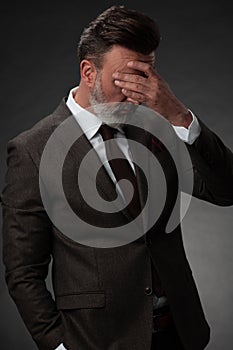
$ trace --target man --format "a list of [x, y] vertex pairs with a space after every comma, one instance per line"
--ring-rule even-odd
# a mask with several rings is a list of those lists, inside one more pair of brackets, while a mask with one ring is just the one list
[[[194, 174], [193, 195], [218, 205], [233, 205], [232, 173], [233, 156], [218, 137], [203, 124], [174, 94], [155, 68], [155, 51], [159, 43], [160, 36], [157, 24], [144, 14], [120, 6], [107, 9], [84, 29], [79, 44], [80, 73], [81, 79], [78, 87], [72, 89], [53, 114], [43, 119], [32, 128], [20, 134], [8, 142], [8, 170], [6, 176], [6, 185], [2, 193], [4, 260], [6, 267], [6, 278], [9, 290], [27, 327], [39, 349], [104, 350], [133, 349], [137, 350], [162, 349], [172, 349], [199, 350], [204, 349], [209, 340], [209, 330], [183, 246], [180, 224], [169, 234], [165, 234], [165, 228], [171, 214], [177, 194], [174, 189], [176, 174], [173, 168], [167, 167], [169, 157], [165, 151], [158, 152], [157, 141], [149, 142], [151, 136], [147, 132], [145, 142], [153, 153], [165, 163], [168, 196], [163, 212], [155, 224], [142, 237], [131, 242], [114, 248], [97, 248], [76, 242], [59, 230], [47, 213], [41, 197], [39, 182], [40, 163], [45, 145], [55, 129], [72, 116], [84, 136], [73, 146], [73, 156], [65, 160], [63, 181], [67, 196], [76, 213], [100, 227], [103, 216], [93, 218], [91, 209], [83, 202], [79, 189], [75, 189], [77, 170], [85, 153], [94, 148], [105, 167], [99, 182], [105, 193], [112, 192], [112, 182], [116, 185], [118, 179], [102, 141], [108, 138], [101, 127], [101, 112], [107, 112], [100, 105], [111, 103], [125, 103], [131, 106], [145, 106], [164, 117], [170, 123], [178, 138], [184, 141], [192, 159]], [[127, 129], [118, 127], [114, 138], [136, 176], [138, 189], [142, 191], [143, 184], [134, 164], [127, 140]], [[54, 300], [46, 287], [45, 280], [52, 255], [53, 261], [53, 278]], [[85, 118], [80, 117], [80, 113], [91, 107], [94, 112], [85, 114]], [[116, 219], [123, 226], [124, 221], [120, 212]], [[110, 215], [110, 221], [103, 222], [103, 227], [111, 227], [111, 219]], [[59, 198], [54, 200], [55, 210]]]

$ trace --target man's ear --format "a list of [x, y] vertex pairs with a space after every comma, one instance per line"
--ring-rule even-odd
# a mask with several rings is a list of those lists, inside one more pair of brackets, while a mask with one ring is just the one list
[[86, 60], [82, 60], [80, 64], [80, 74], [81, 78], [89, 88], [92, 88], [94, 85], [96, 79], [97, 71], [95, 66], [93, 62], [85, 59]]

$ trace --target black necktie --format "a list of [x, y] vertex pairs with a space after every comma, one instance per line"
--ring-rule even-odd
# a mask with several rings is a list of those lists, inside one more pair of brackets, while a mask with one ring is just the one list
[[[117, 181], [124, 179], [129, 180], [133, 186], [133, 197], [129, 204], [127, 208], [131, 216], [135, 218], [140, 214], [141, 208], [136, 177], [133, 170], [124, 154], [119, 147], [115, 139], [114, 138], [114, 134], [117, 130], [105, 124], [102, 124], [99, 130], [100, 134], [101, 134], [104, 141], [108, 141], [111, 140], [111, 142], [106, 142], [105, 145], [106, 153], [109, 164]], [[129, 187], [127, 183], [125, 187], [123, 183], [120, 188], [127, 203], [129, 202], [130, 194]]]
[[[112, 128], [105, 124], [102, 124], [99, 131], [104, 141], [108, 141], [111, 140], [111, 142], [106, 142], [105, 145], [106, 153], [108, 161], [117, 181], [124, 179], [128, 179], [132, 184], [134, 188], [134, 194], [132, 200], [127, 207], [132, 217], [134, 218], [140, 214], [141, 208], [136, 177], [128, 161], [123, 153], [114, 139], [114, 134], [117, 130]], [[153, 289], [158, 297], [164, 295], [164, 293], [159, 276], [152, 263], [152, 283]], [[128, 186], [121, 186], [122, 193], [127, 201], [129, 195], [128, 190]]]

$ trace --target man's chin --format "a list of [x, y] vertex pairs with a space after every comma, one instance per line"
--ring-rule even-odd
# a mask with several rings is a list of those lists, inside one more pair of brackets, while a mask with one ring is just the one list
[[90, 112], [94, 113], [102, 122], [113, 127], [120, 127], [125, 124], [127, 124], [127, 120], [131, 119], [132, 116], [136, 110], [138, 106], [128, 102], [112, 102], [114, 103], [92, 104]]

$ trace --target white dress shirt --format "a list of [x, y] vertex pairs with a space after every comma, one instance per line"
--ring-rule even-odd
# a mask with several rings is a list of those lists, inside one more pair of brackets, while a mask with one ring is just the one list
[[[92, 145], [96, 151], [101, 161], [105, 167], [111, 178], [116, 185], [116, 180], [114, 175], [108, 162], [102, 137], [98, 131], [99, 127], [101, 126], [102, 122], [98, 117], [82, 108], [74, 99], [74, 93], [78, 87], [75, 87], [70, 91], [67, 102], [67, 106], [80, 126], [83, 132]], [[177, 135], [182, 141], [192, 144], [200, 134], [200, 126], [197, 119], [195, 115], [190, 111], [193, 117], [192, 121], [188, 128], [180, 126], [176, 126], [172, 125]], [[132, 156], [129, 147], [128, 142], [123, 132], [119, 128], [118, 131], [115, 136], [116, 136], [116, 141], [119, 147], [129, 162], [134, 171], [134, 166], [132, 160]], [[116, 189], [120, 192], [119, 188]]]
[[[101, 127], [102, 121], [98, 117], [91, 113], [85, 110], [75, 101], [74, 96], [75, 92], [78, 87], [74, 87], [70, 92], [66, 103], [72, 114], [78, 123], [82, 130], [85, 135], [96, 151], [101, 161], [105, 167], [113, 182], [116, 186], [116, 188], [120, 195], [123, 197], [122, 193], [118, 185], [115, 177], [108, 162], [102, 137], [98, 132], [100, 125]], [[182, 141], [192, 144], [200, 134], [201, 129], [197, 119], [195, 115], [189, 110], [192, 115], [193, 119], [191, 123], [188, 128], [177, 126], [172, 125], [177, 135]], [[129, 147], [128, 142], [123, 132], [119, 129], [115, 136], [117, 144], [129, 162], [134, 171], [134, 166], [132, 160], [132, 156]], [[154, 293], [153, 298], [153, 307], [156, 308], [165, 305], [167, 301], [166, 297], [162, 297], [158, 298]], [[62, 343], [54, 350], [66, 350]]]

